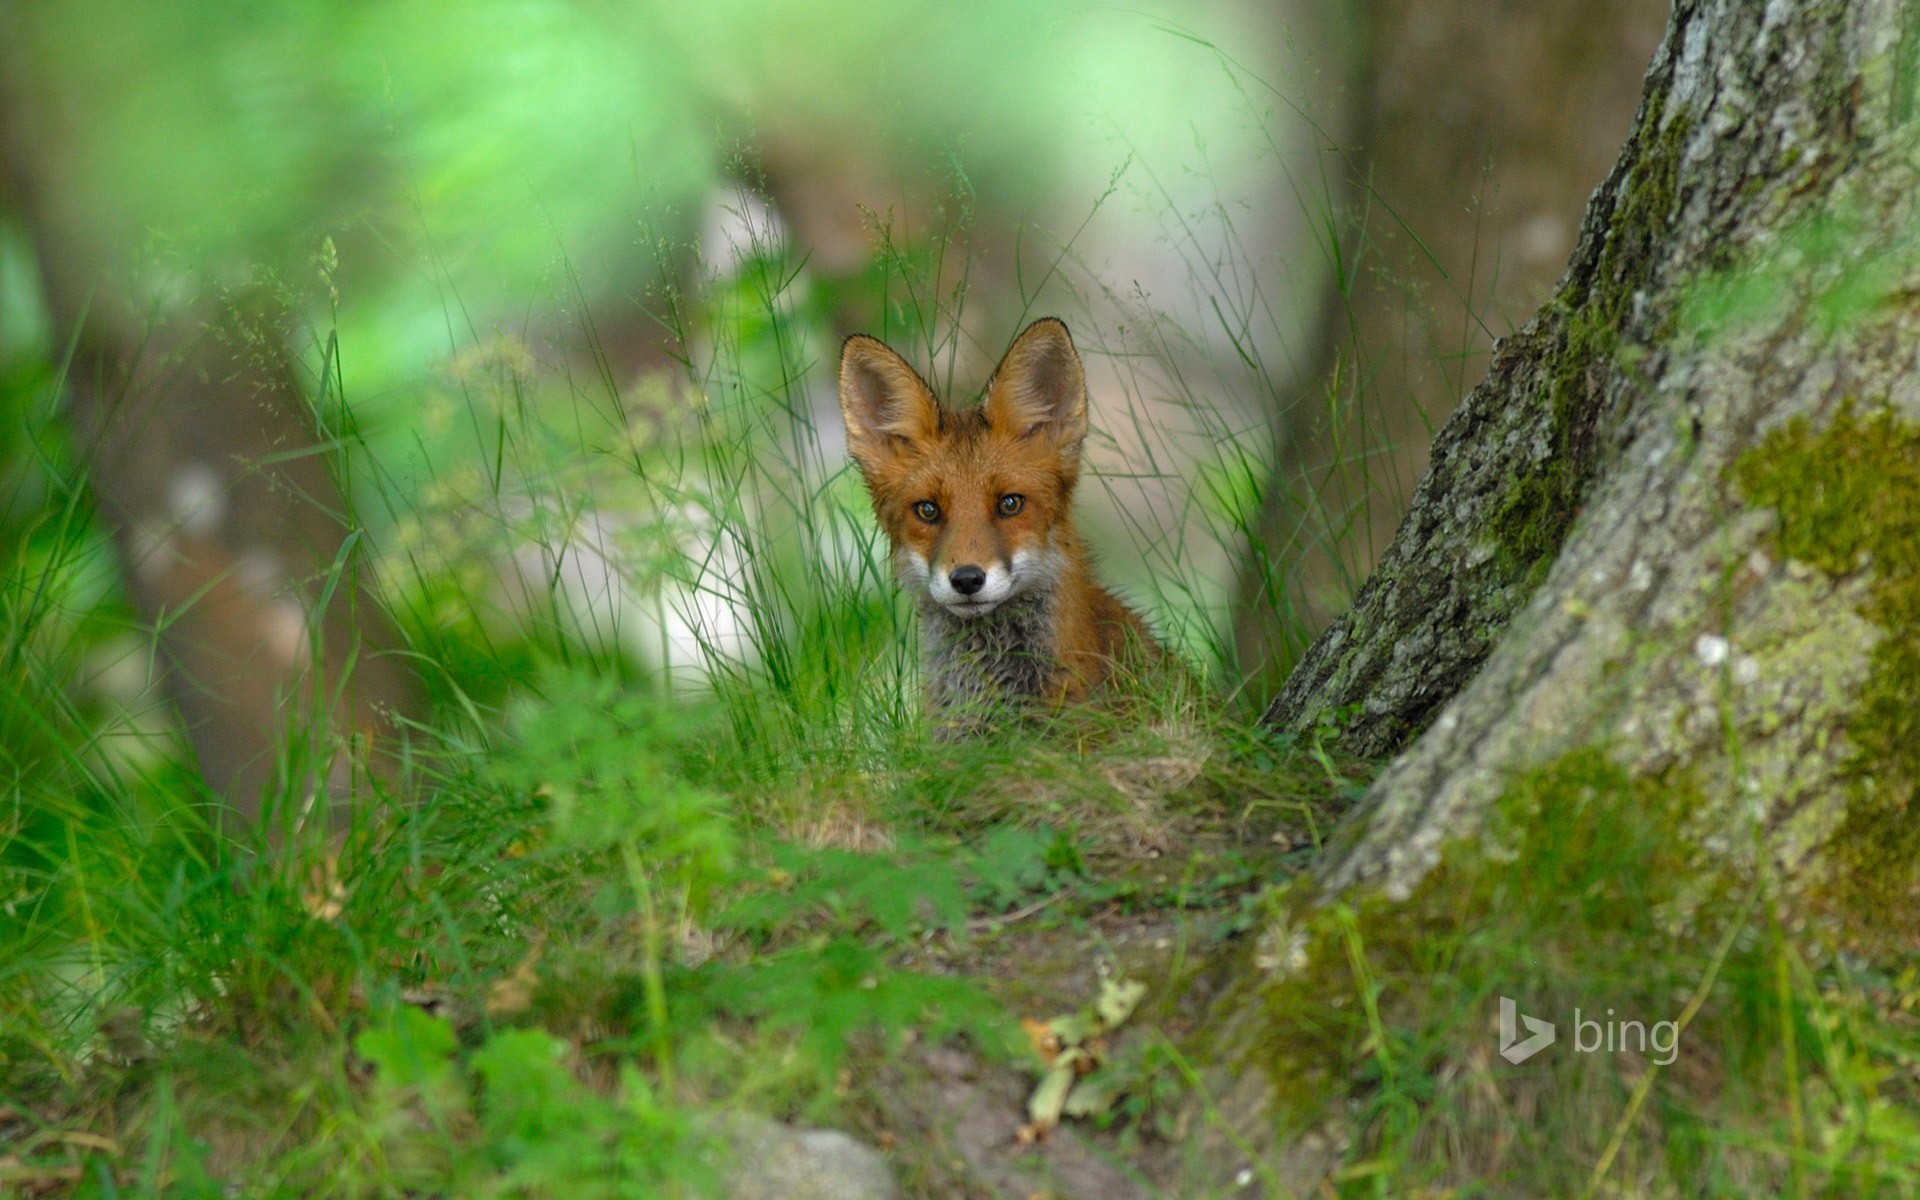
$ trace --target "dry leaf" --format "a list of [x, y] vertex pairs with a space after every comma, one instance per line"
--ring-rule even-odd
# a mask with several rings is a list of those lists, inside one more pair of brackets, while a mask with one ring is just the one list
[[1096, 1010], [1106, 1030], [1112, 1030], [1125, 1023], [1132, 1014], [1146, 993], [1146, 984], [1136, 981], [1107, 979], [1102, 981], [1100, 995], [1096, 1003]]
[[1038, 1136], [1043, 1136], [1058, 1124], [1067, 1097], [1088, 1057], [1084, 1051], [1077, 1048], [1069, 1048], [1059, 1055], [1043, 1076], [1028, 1105], [1029, 1127]]
[[485, 1009], [489, 1017], [513, 1016], [526, 1011], [531, 1005], [538, 986], [538, 967], [543, 951], [543, 941], [536, 938], [527, 952], [509, 975], [495, 981], [489, 986]]
[[1062, 1048], [1062, 1040], [1049, 1023], [1028, 1018], [1022, 1018], [1020, 1023], [1036, 1055], [1046, 1064], [1051, 1064]]
[[1136, 981], [1104, 979], [1096, 1002], [1088, 1009], [1042, 1021], [1022, 1019], [1022, 1026], [1046, 1068], [1028, 1103], [1029, 1122], [1020, 1129], [1016, 1138], [1025, 1145], [1042, 1139], [1065, 1116], [1086, 1117], [1106, 1111], [1118, 1097], [1121, 1089], [1094, 1074], [1107, 1054], [1110, 1034], [1132, 1016], [1147, 991], [1145, 985]]
[[1123, 1093], [1123, 1087], [1113, 1079], [1111, 1073], [1094, 1073], [1081, 1078], [1071, 1090], [1062, 1108], [1063, 1116], [1083, 1119], [1103, 1114], [1113, 1107]]

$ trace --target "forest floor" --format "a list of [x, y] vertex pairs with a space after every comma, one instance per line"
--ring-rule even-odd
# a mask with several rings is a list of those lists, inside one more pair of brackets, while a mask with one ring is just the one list
[[[1362, 785], [1364, 773], [1188, 701], [1119, 716], [1018, 726], [969, 743], [934, 743], [914, 729], [882, 748], [747, 744], [708, 713], [557, 674], [482, 747], [446, 748], [413, 764], [408, 804], [392, 800], [344, 839], [241, 846], [209, 836], [176, 777], [124, 802], [155, 817], [129, 823], [99, 798], [61, 823], [63, 847], [24, 818], [9, 852], [20, 866], [8, 905], [6, 1014], [0, 1038], [0, 1193], [27, 1195], [699, 1195], [728, 1178], [715, 1116], [748, 1111], [804, 1127], [835, 1126], [884, 1151], [908, 1195], [1141, 1195], [1180, 1152], [1197, 1077], [1183, 1055], [1214, 987], [1246, 947], [1274, 888], [1301, 872]], [[1035, 1098], [1053, 1063], [1056, 1095]]]

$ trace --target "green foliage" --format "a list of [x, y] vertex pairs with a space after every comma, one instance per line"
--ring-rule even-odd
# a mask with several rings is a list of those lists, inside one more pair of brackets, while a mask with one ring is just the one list
[[1065, 837], [1013, 826], [1002, 826], [989, 831], [977, 847], [904, 836], [884, 852], [868, 853], [780, 844], [773, 847], [753, 889], [736, 899], [715, 920], [720, 926], [768, 936], [798, 913], [810, 912], [831, 927], [854, 931], [868, 928], [895, 942], [931, 930], [959, 936], [973, 910], [1005, 911], [1036, 893], [1067, 885], [1082, 867]]
[[1162, 1035], [1130, 1040], [1103, 1062], [1095, 1075], [1089, 1077], [1098, 1090], [1084, 1101], [1101, 1127], [1116, 1128], [1171, 1142], [1179, 1140], [1185, 1107], [1193, 1096], [1185, 1078], [1185, 1064], [1177, 1049]]
[[[1910, 227], [1894, 231], [1891, 236], [1851, 200], [1840, 197], [1743, 256], [1693, 282], [1684, 301], [1679, 325], [1690, 332], [1715, 337], [1737, 335], [1800, 308], [1813, 331], [1828, 338], [1844, 336], [1900, 295], [1920, 253], [1920, 240]], [[1794, 163], [1794, 168], [1812, 173], [1822, 169], [1816, 162]]]
[[[888, 1107], [872, 1078], [930, 1039], [1011, 1055], [1009, 993], [1045, 996], [1137, 933], [1166, 944], [1145, 1009], [1195, 1037], [1205, 956], [1267, 932], [1290, 896], [1269, 890], [1309, 865], [1366, 773], [1232, 719], [1197, 679], [1145, 681], [1114, 710], [1009, 723], [981, 743], [928, 745], [916, 695], [914, 630], [857, 482], [816, 424], [817, 393], [848, 315], [913, 351], [948, 393], [968, 384], [971, 195], [1035, 194], [1030, 165], [1082, 152], [1082, 131], [1053, 114], [1073, 33], [998, 4], [994, 19], [862, 6], [800, 47], [756, 5], [644, 6], [648, 20], [532, 3], [447, 43], [445, 21], [418, 4], [338, 16], [322, 3], [236, 20], [216, 5], [134, 15], [79, 81], [105, 132], [74, 156], [89, 206], [124, 195], [99, 180], [146, 179], [99, 226], [174, 229], [160, 259], [196, 267], [272, 245], [289, 277], [307, 271], [308, 230], [334, 226], [313, 179], [364, 181], [347, 200], [375, 214], [326, 242], [316, 410], [364, 507], [389, 511], [365, 529], [437, 705], [392, 784], [358, 783], [365, 824], [332, 855], [297, 846], [277, 862], [213, 840], [176, 727], [149, 722], [134, 754], [115, 747], [132, 720], [87, 679], [100, 664], [155, 657], [115, 593], [111, 557], [52, 411], [51, 365], [0, 363], [2, 411], [29, 435], [5, 441], [0, 593], [0, 1106], [50, 1134], [21, 1158], [102, 1195], [637, 1196], [709, 1194], [720, 1180], [705, 1117], [735, 1104], [829, 1120]], [[1482, 856], [1463, 855], [1409, 903], [1293, 918], [1310, 964], [1242, 1065], [1272, 1071], [1303, 1114], [1338, 1096], [1361, 1131], [1334, 1186], [1343, 1196], [1417, 1194], [1452, 1167], [1505, 1194], [1575, 1193], [1624, 1112], [1645, 1137], [1611, 1178], [1718, 1196], [1790, 1181], [1789, 1158], [1832, 1195], [1915, 1193], [1914, 977], [1802, 950], [1748, 902], [1755, 881], [1701, 873], [1685, 824], [1690, 788], [1631, 783], [1599, 754], [1576, 755], [1512, 782]], [[541, 333], [446, 335], [552, 291], [602, 320], [678, 253], [632, 237], [682, 238], [721, 159], [708, 142], [713, 87], [850, 136], [974, 132], [936, 236], [894, 240], [852, 278], [833, 278], [762, 225], [715, 276], [646, 297], [683, 361], [676, 371], [619, 379], [590, 320], [578, 360]], [[1876, 689], [1859, 734], [1877, 783], [1910, 779], [1915, 630], [1911, 430], [1847, 415], [1832, 436], [1789, 429], [1737, 477], [1751, 502], [1780, 508], [1782, 550], [1839, 574], [1875, 570]], [[1683, 125], [1654, 115], [1590, 293], [1566, 300], [1547, 458], [1515, 483], [1495, 525], [1518, 576], [1545, 569], [1579, 505], [1587, 425], [1601, 375], [1631, 365], [1618, 337], [1665, 220]], [[1177, 537], [1144, 525], [1104, 531], [1174, 643], [1228, 663], [1200, 537], [1256, 542], [1266, 439], [1219, 410], [1206, 386], [1174, 377], [1171, 408], [1129, 409], [1143, 477], [1182, 475], [1194, 497]], [[1557, 1012], [1588, 997], [1668, 1018], [1701, 988], [1692, 1076], [1576, 1060], [1504, 1074], [1486, 1052], [1494, 997]], [[1101, 1065], [1100, 1120], [1143, 1140], [1184, 1138], [1206, 1085], [1170, 1038], [1144, 1030]], [[1158, 31], [1115, 35], [1103, 77], [1156, 119], [1142, 155], [1189, 135], [1200, 92], [1238, 85], [1179, 68]], [[1894, 788], [1855, 841], [1880, 879], [1913, 862], [1907, 789]], [[849, 105], [835, 83], [903, 63], [948, 85], [900, 89], [905, 115]], [[34, 16], [29, 32], [67, 58], [123, 4], [85, 0], [94, 20]], [[1835, 323], [1878, 301], [1889, 271], [1863, 263], [1823, 299]], [[1178, 408], [1210, 454], [1161, 462], [1154, 416]], [[367, 259], [418, 234], [436, 242], [432, 264], [385, 271]], [[232, 169], [250, 179], [180, 222], [190, 183]], [[347, 93], [351, 143], [305, 122]], [[928, 25], [941, 55], [896, 54], [911, 24]], [[67, 1147], [58, 1134], [111, 1130], [119, 1152]], [[1178, 329], [1129, 333], [1180, 364]], [[1283, 563], [1265, 563], [1266, 604], [1284, 612]], [[182, 137], [137, 138], [156, 102]], [[19, 310], [20, 272], [1, 268], [0, 305]], [[740, 44], [778, 50], [737, 80]], [[400, 161], [411, 203], [380, 199]], [[660, 34], [686, 55], [641, 55]]]
[[453, 1081], [451, 1058], [458, 1042], [450, 1025], [413, 1006], [395, 1006], [386, 1025], [365, 1030], [354, 1040], [354, 1050], [376, 1068], [381, 1086], [413, 1092], [433, 1109], [442, 1109], [447, 1098], [439, 1094]]
[[765, 935], [789, 923], [795, 914], [816, 910], [829, 926], [853, 931], [869, 926], [889, 939], [902, 940], [923, 929], [959, 933], [970, 910], [962, 875], [954, 859], [910, 842], [883, 853], [860, 853], [829, 848], [815, 849], [777, 845], [769, 857], [773, 867], [761, 878], [769, 886], [750, 893], [734, 903], [718, 919], [721, 926]]
[[861, 1037], [879, 1035], [889, 1053], [901, 1045], [899, 1034], [913, 1029], [941, 1038], [964, 1032], [978, 1045], [1005, 1056], [1015, 1040], [1004, 1013], [975, 982], [893, 969], [883, 951], [851, 937], [833, 937], [756, 959], [742, 966], [718, 965], [687, 982], [701, 1004], [715, 1013], [751, 1021], [763, 1032], [793, 1036], [819, 1082], [829, 1081]]
[[1050, 884], [1064, 885], [1085, 872], [1085, 864], [1070, 838], [1065, 835], [1010, 826], [993, 830], [967, 859], [976, 894], [990, 911], [1005, 911]]
[[[735, 1103], [836, 1120], [850, 1085], [910, 1042], [955, 1038], [1002, 1061], [1013, 1054], [1011, 1016], [978, 965], [991, 939], [1193, 912], [1218, 937], [1208, 905], [1242, 906], [1263, 877], [1253, 859], [1188, 856], [1186, 840], [1236, 814], [1262, 831], [1309, 809], [1325, 789], [1283, 749], [1219, 713], [1197, 680], [1141, 681], [1126, 705], [1067, 721], [1020, 720], [983, 743], [929, 745], [919, 710], [911, 613], [899, 601], [860, 486], [812, 427], [808, 378], [832, 353], [829, 313], [859, 307], [953, 363], [964, 278], [943, 295], [923, 273], [943, 269], [943, 248], [891, 242], [870, 278], [819, 279], [770, 240], [709, 289], [667, 297], [660, 319], [711, 354], [685, 363], [687, 379], [584, 392], [511, 337], [466, 346], [419, 388], [418, 425], [402, 429], [347, 402], [337, 362], [362, 363], [352, 312], [316, 337], [329, 365], [314, 409], [359, 503], [390, 515], [355, 528], [371, 547], [437, 704], [392, 774], [354, 772], [360, 822], [334, 845], [237, 846], [212, 838], [178, 730], [162, 725], [133, 762], [107, 752], [121, 694], [83, 683], [103, 644], [143, 665], [157, 654], [132, 629], [40, 369], [4, 395], [36, 440], [3, 444], [21, 521], [8, 514], [0, 736], [10, 808], [0, 900], [0, 1099], [53, 1130], [115, 1129], [119, 1154], [51, 1147], [29, 1169], [104, 1171], [101, 1194], [602, 1195], [692, 1193], [711, 1181], [703, 1116]], [[297, 812], [309, 761], [362, 765], [350, 739], [317, 723], [301, 731], [270, 804]], [[1107, 878], [1142, 838], [1188, 864], [1177, 880]], [[1248, 521], [1245, 460], [1218, 478], [1223, 520]], [[350, 270], [329, 260], [322, 282], [354, 304]]]
[[395, 1181], [414, 1195], [631, 1198], [712, 1194], [714, 1187], [705, 1138], [683, 1109], [662, 1104], [643, 1075], [624, 1068], [616, 1095], [606, 1096], [584, 1084], [567, 1064], [572, 1051], [566, 1042], [540, 1030], [512, 1029], [496, 1032], [470, 1053], [461, 1053], [452, 1027], [409, 1006], [396, 1006], [384, 1025], [373, 1026], [356, 1037], [354, 1049], [374, 1067], [373, 1105], [381, 1152], [397, 1167]]
[[687, 744], [703, 727], [667, 697], [623, 690], [617, 682], [580, 673], [549, 670], [535, 685], [541, 699], [523, 703], [507, 723], [514, 740], [488, 761], [489, 777], [502, 789], [543, 797], [556, 850], [597, 851], [633, 847], [695, 904], [732, 867], [736, 841], [724, 797], [688, 778]]

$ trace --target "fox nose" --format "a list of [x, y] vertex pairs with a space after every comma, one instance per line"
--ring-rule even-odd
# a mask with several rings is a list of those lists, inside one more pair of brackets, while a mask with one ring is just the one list
[[979, 566], [968, 565], [954, 569], [949, 576], [949, 581], [953, 588], [962, 595], [969, 596], [976, 594], [985, 586], [986, 574]]

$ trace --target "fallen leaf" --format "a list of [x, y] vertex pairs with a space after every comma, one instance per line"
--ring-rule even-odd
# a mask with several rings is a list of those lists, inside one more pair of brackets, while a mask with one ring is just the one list
[[1098, 1031], [1098, 1015], [1082, 1012], [1053, 1017], [1047, 1024], [1065, 1046], [1076, 1046], [1086, 1041], [1088, 1037]]
[[485, 1009], [489, 1017], [513, 1016], [526, 1011], [531, 1005], [538, 986], [538, 967], [543, 951], [543, 941], [536, 939], [521, 960], [507, 976], [495, 981], [489, 986]]
[[1063, 1116], [1082, 1119], [1100, 1115], [1110, 1110], [1124, 1092], [1124, 1087], [1114, 1079], [1111, 1073], [1093, 1073], [1080, 1078], [1069, 1093], [1062, 1107]]
[[1121, 1025], [1131, 1016], [1146, 993], [1146, 985], [1138, 981], [1106, 979], [1102, 981], [1100, 995], [1096, 1003], [1096, 1009], [1106, 1029], [1111, 1030]]
[[1061, 1053], [1047, 1070], [1029, 1101], [1028, 1112], [1031, 1127], [1042, 1135], [1058, 1124], [1066, 1099], [1080, 1072], [1081, 1064], [1087, 1060], [1085, 1052], [1076, 1048], [1069, 1048]]
[[1133, 1015], [1146, 993], [1146, 986], [1138, 981], [1105, 979], [1095, 1003], [1087, 1009], [1041, 1021], [1022, 1019], [1022, 1027], [1046, 1068], [1028, 1103], [1029, 1122], [1016, 1135], [1023, 1145], [1042, 1139], [1064, 1116], [1085, 1117], [1109, 1110], [1123, 1089], [1096, 1074], [1109, 1049], [1109, 1035]]
[[1030, 1018], [1022, 1018], [1020, 1023], [1036, 1055], [1046, 1064], [1051, 1064], [1062, 1048], [1062, 1041], [1049, 1022], [1037, 1021]]

